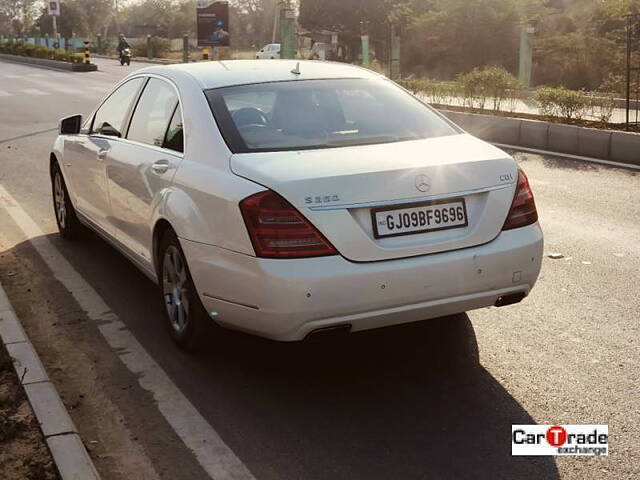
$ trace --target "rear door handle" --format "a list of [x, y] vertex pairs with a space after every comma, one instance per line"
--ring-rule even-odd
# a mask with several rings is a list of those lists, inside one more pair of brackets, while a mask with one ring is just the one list
[[163, 174], [167, 172], [172, 166], [170, 162], [166, 159], [162, 159], [157, 161], [153, 163], [151, 167], [154, 172], [158, 174]]

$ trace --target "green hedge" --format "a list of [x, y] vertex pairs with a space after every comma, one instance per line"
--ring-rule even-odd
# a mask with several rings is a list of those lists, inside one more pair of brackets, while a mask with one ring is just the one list
[[454, 82], [446, 82], [425, 78], [409, 78], [401, 80], [400, 84], [415, 95], [419, 95], [431, 104], [461, 106], [480, 111], [486, 110], [515, 112], [517, 103], [520, 99], [537, 107], [541, 116], [549, 120], [584, 120], [589, 117], [594, 121], [605, 124], [611, 120], [615, 107], [614, 95], [606, 92], [590, 92], [570, 90], [563, 87], [541, 87], [536, 90], [531, 102], [517, 79], [500, 67], [489, 67], [482, 70], [476, 69], [471, 72], [459, 75]]
[[70, 52], [61, 49], [55, 50], [54, 49], [21, 42], [0, 42], [0, 53], [22, 56], [62, 61], [73, 63], [82, 63], [84, 60], [84, 55]]

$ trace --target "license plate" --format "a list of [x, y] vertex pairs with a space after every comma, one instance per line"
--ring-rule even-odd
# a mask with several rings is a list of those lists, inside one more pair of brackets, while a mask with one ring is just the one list
[[464, 227], [468, 225], [466, 206], [464, 199], [433, 201], [412, 204], [407, 204], [390, 207], [382, 207], [371, 210], [375, 238], [380, 238], [423, 233]]

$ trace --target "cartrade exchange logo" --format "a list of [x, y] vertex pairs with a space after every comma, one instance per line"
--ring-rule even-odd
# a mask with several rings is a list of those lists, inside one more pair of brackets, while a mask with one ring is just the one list
[[512, 425], [512, 456], [570, 455], [579, 456], [608, 456], [608, 425]]

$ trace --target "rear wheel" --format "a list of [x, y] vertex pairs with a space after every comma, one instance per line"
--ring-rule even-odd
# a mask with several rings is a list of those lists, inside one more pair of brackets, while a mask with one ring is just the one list
[[207, 323], [214, 323], [209, 319], [196, 291], [185, 257], [175, 233], [171, 229], [162, 236], [159, 252], [159, 277], [163, 308], [167, 325], [175, 343], [181, 348], [188, 351], [194, 351], [201, 346]]
[[86, 230], [78, 219], [74, 208], [71, 202], [66, 185], [59, 166], [55, 164], [52, 169], [52, 192], [54, 211], [56, 220], [61, 236], [66, 239], [71, 240], [77, 239], [82, 237]]

